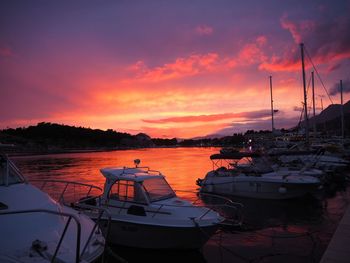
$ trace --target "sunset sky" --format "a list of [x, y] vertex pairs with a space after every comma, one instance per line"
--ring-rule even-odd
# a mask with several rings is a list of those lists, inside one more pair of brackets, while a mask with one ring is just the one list
[[[189, 138], [214, 134], [227, 135], [252, 129], [271, 129], [269, 75], [273, 78], [274, 107], [279, 110], [275, 117], [276, 128], [291, 128], [299, 121], [303, 99], [299, 42], [304, 42], [306, 47], [306, 81], [308, 85], [313, 68], [307, 56], [310, 56], [330, 96], [330, 100], [316, 74], [316, 104], [318, 113], [321, 108], [321, 97], [324, 108], [331, 103], [340, 103], [339, 80], [344, 80], [344, 101], [350, 100], [350, 1], [313, 1], [207, 0], [91, 1], [19, 1], [1, 0], [0, 5], [0, 129], [28, 126], [42, 121], [103, 129], [112, 129], [133, 134], [144, 132], [152, 137], [169, 138]], [[307, 101], [311, 105], [311, 87]]]

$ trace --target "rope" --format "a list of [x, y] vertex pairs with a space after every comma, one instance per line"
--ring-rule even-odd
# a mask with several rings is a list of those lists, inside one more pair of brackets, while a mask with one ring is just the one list
[[304, 49], [307, 56], [315, 71], [317, 76], [321, 83], [332, 105], [333, 104], [334, 104], [322, 80], [319, 73], [318, 72], [318, 71], [313, 62], [308, 52], [307, 51], [305, 43], [304, 45]]

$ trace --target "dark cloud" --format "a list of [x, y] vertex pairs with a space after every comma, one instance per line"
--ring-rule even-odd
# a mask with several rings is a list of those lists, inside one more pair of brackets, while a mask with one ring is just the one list
[[300, 112], [304, 109], [303, 108], [302, 106], [294, 106], [293, 109], [293, 111]]
[[[224, 136], [231, 135], [234, 133], [239, 133], [244, 132], [248, 130], [271, 130], [271, 121], [267, 120], [257, 120], [259, 121], [254, 121], [242, 123], [232, 123], [232, 125], [231, 126], [218, 131], [216, 134]], [[299, 121], [299, 117], [293, 117], [291, 118], [275, 118], [275, 128], [279, 129], [284, 128], [288, 129], [289, 128], [295, 127], [298, 123]]]
[[209, 122], [222, 120], [227, 119], [239, 118], [250, 119], [256, 119], [263, 118], [269, 116], [271, 114], [270, 110], [264, 110], [266, 109], [262, 110], [261, 110], [249, 112], [229, 113], [217, 114], [206, 115], [188, 116], [182, 116], [172, 117], [154, 120], [148, 120], [144, 119], [143, 122], [150, 123], [178, 123], [199, 122]]
[[[336, 95], [340, 93], [340, 80], [339, 82], [335, 84], [331, 87], [330, 92], [329, 92], [331, 96], [332, 96]], [[343, 93], [349, 93], [350, 91], [350, 79], [346, 79], [348, 80], [342, 81]]]

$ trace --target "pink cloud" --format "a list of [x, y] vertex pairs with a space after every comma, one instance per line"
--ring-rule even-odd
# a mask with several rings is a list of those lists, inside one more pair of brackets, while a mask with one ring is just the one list
[[239, 51], [237, 56], [231, 59], [227, 62], [228, 67], [244, 66], [261, 63], [267, 60], [267, 56], [264, 53], [263, 48], [264, 46], [267, 42], [267, 38], [264, 36], [258, 36], [253, 42], [245, 44], [240, 51]]
[[10, 57], [14, 55], [12, 50], [11, 49], [11, 48], [4, 46], [0, 46], [0, 57]]
[[292, 51], [288, 51], [292, 53], [282, 55], [282, 56], [273, 55], [270, 59], [263, 62], [259, 65], [259, 69], [268, 71], [272, 72], [285, 71], [297, 71], [301, 69], [301, 63], [298, 59], [293, 57], [294, 54], [296, 57], [296, 50]]
[[[340, 66], [341, 61], [350, 58], [350, 36], [347, 32], [350, 27], [350, 17], [341, 17], [331, 20], [317, 20], [313, 21], [309, 20], [299, 21], [301, 22], [293, 21], [285, 14], [280, 18], [281, 27], [289, 31], [295, 43], [298, 44], [304, 41], [307, 53], [311, 56], [313, 63], [318, 65], [332, 63], [330, 64]], [[300, 70], [300, 52], [298, 48], [291, 49], [287, 47], [282, 55], [278, 55], [274, 54], [269, 60], [262, 63], [258, 68], [262, 70], [275, 71], [293, 71]], [[328, 67], [330, 71], [336, 69], [333, 67]]]
[[203, 36], [204, 35], [211, 35], [213, 32], [213, 28], [209, 26], [205, 25], [199, 25], [201, 26], [197, 26], [195, 29], [195, 32], [199, 35]]
[[184, 77], [196, 75], [202, 73], [209, 72], [214, 69], [219, 57], [217, 53], [208, 53], [201, 55], [195, 54], [190, 56], [186, 58], [177, 58], [173, 63], [165, 64], [161, 66], [153, 68], [148, 68], [142, 61], [138, 61], [135, 65], [131, 67], [134, 70], [138, 71], [137, 80], [147, 81], [154, 82], [176, 79]]
[[305, 20], [298, 23], [295, 23], [289, 20], [288, 21], [288, 17], [286, 14], [281, 17], [280, 21], [282, 28], [289, 30], [295, 42], [295, 43], [299, 44], [304, 41], [304, 36], [310, 34], [312, 34], [315, 29], [315, 22], [310, 20]]
[[141, 60], [128, 67], [128, 70], [134, 73], [136, 75], [131, 77], [127, 82], [137, 80], [137, 81], [154, 82], [158, 82], [165, 81], [187, 77], [205, 73], [225, 72], [237, 66], [247, 66], [261, 63], [267, 60], [267, 56], [263, 53], [263, 47], [267, 42], [267, 38], [264, 36], [259, 36], [252, 42], [244, 45], [234, 57], [220, 57], [219, 54], [214, 52], [205, 54], [193, 54], [187, 57], [176, 58], [174, 62], [165, 64], [154, 68], [150, 68]]

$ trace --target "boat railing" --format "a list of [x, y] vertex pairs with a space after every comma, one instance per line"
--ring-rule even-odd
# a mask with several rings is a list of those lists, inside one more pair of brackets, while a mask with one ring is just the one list
[[71, 181], [61, 180], [55, 180], [49, 179], [45, 180], [39, 179], [34, 179], [29, 181], [38, 187], [38, 188], [47, 193], [53, 198], [60, 203], [67, 205], [71, 204], [83, 199], [90, 199], [92, 195], [95, 196], [100, 196], [103, 192], [102, 188], [94, 185], [83, 183]]
[[19, 214], [42, 213], [52, 214], [54, 215], [66, 217], [68, 218], [63, 231], [60, 237], [56, 249], [55, 247], [55, 251], [50, 260], [50, 262], [56, 262], [55, 260], [64, 238], [72, 219], [73, 219], [76, 224], [77, 228], [76, 235], [76, 242], [75, 259], [74, 263], [79, 263], [81, 258], [83, 254], [80, 254], [81, 230], [81, 225], [78, 218], [74, 215], [73, 214], [55, 211], [43, 209], [32, 209], [30, 210], [26, 210], [8, 211], [2, 212], [4, 211], [0, 211], [0, 216], [12, 215]]
[[[193, 206], [188, 206], [192, 208], [194, 206], [200, 208], [206, 208], [204, 212], [197, 219], [202, 219], [212, 210], [218, 213], [225, 218], [226, 224], [233, 225], [241, 225], [243, 221], [243, 204], [236, 202], [234, 202], [229, 198], [214, 194], [208, 193], [199, 193], [194, 191], [180, 190], [175, 190], [176, 193], [180, 193], [193, 194], [194, 198], [182, 197], [184, 199], [190, 201]], [[165, 206], [179, 206], [175, 205], [161, 204], [158, 210]], [[187, 207], [182, 205], [181, 205], [181, 207]]]
[[[77, 210], [90, 211], [98, 211], [96, 214], [97, 216], [92, 229], [82, 251], [81, 256], [84, 254], [91, 240], [93, 235], [99, 224], [102, 218], [107, 221], [107, 228], [105, 239], [108, 240], [108, 236], [110, 225], [111, 220], [111, 216], [109, 210], [103, 207], [98, 206], [90, 204], [90, 200], [101, 197], [100, 195], [96, 196], [90, 196], [94, 189], [102, 193], [102, 188], [89, 184], [82, 183], [78, 182], [59, 180], [42, 180], [38, 179], [36, 180], [30, 180], [30, 182], [42, 183], [40, 189], [44, 191], [47, 186], [51, 183], [57, 184], [63, 184], [63, 188], [62, 192], [57, 195], [59, 196], [55, 198], [58, 202], [64, 205], [68, 206], [68, 205]], [[86, 191], [81, 198], [81, 192], [79, 192], [80, 196], [79, 195], [79, 200], [73, 200], [65, 199], [65, 195], [68, 191], [70, 185], [77, 186], [87, 187]], [[52, 192], [47, 192], [51, 197]], [[105, 242], [105, 251], [107, 242]], [[69, 200], [71, 202], [66, 202]], [[51, 189], [46, 189], [47, 190]]]
[[151, 169], [147, 166], [144, 166], [140, 167], [123, 167], [123, 173], [121, 174], [126, 174], [135, 175], [136, 178], [135, 172], [128, 172], [128, 170], [140, 169], [141, 170], [151, 175], [162, 175], [162, 173], [161, 172], [157, 170], [153, 170]]
[[84, 254], [89, 244], [96, 229], [97, 229], [101, 222], [101, 220], [106, 220], [107, 224], [105, 232], [105, 236], [104, 251], [106, 251], [107, 247], [107, 242], [109, 241], [109, 237], [111, 221], [111, 214], [109, 210], [107, 208], [94, 205], [91, 205], [80, 202], [76, 202], [78, 203], [74, 203], [74, 208], [78, 210], [81, 210], [86, 213], [88, 212], [93, 213], [93, 211], [97, 211], [97, 218], [93, 221], [95, 221], [93, 228], [90, 233], [87, 241], [82, 251], [81, 256]]

